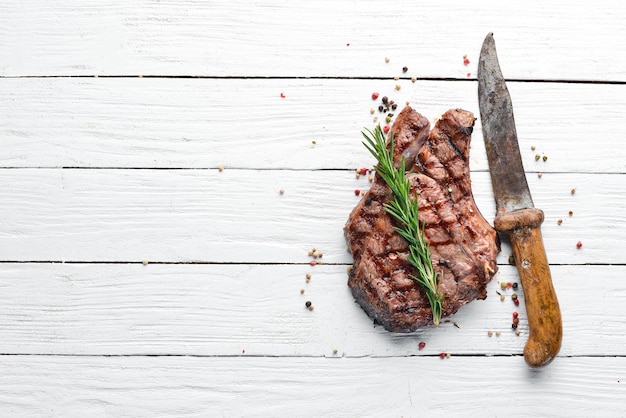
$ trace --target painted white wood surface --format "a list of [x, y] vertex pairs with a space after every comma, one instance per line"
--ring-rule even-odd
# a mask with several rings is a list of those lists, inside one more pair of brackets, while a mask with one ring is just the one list
[[[536, 1], [497, 5], [463, 1], [393, 2], [184, 1], [96, 2], [76, 0], [62, 4], [29, 0], [0, 3], [0, 412], [0, 416], [394, 416], [624, 416], [626, 409], [625, 257], [626, 212], [626, 90], [626, 7], [618, 1]], [[403, 104], [407, 101], [431, 119], [454, 106], [478, 113], [474, 75], [481, 42], [488, 31], [494, 31], [505, 75], [513, 98], [524, 165], [536, 205], [545, 211], [544, 237], [564, 318], [564, 340], [560, 356], [546, 369], [531, 372], [520, 357], [527, 334], [524, 308], [498, 299], [498, 281], [516, 281], [516, 270], [506, 263], [511, 248], [504, 241], [499, 259], [500, 270], [485, 301], [472, 302], [439, 328], [395, 336], [374, 325], [353, 301], [345, 281], [349, 260], [341, 229], [357, 198], [353, 189], [368, 189], [367, 178], [355, 179], [354, 169], [374, 163], [360, 144], [360, 130], [373, 125], [371, 92], [377, 91]], [[471, 157], [474, 194], [484, 216], [490, 220], [494, 211], [480, 124], [477, 120]], [[311, 267], [306, 252], [313, 246], [324, 251], [324, 264]], [[510, 330], [512, 310], [521, 312], [520, 337]], [[303, 308], [306, 299], [315, 304], [313, 313]]]

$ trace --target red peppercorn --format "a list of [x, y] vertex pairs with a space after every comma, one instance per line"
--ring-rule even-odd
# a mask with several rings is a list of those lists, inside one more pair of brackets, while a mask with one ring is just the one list
[[513, 286], [512, 282], [507, 282], [506, 288], [507, 287], [509, 289], [513, 287]]
[[362, 175], [366, 175], [367, 173], [367, 168], [361, 168], [360, 170], [360, 174]]
[[372, 100], [376, 100], [379, 96], [379, 93], [377, 92], [373, 92], [371, 96]]
[[582, 247], [582, 242], [580, 241], [578, 241], [576, 245], [576, 248], [579, 249]]
[[469, 73], [466, 74], [467, 78], [471, 77], [471, 73], [467, 72]]
[[314, 266], [318, 264], [319, 263], [315, 260], [312, 260], [308, 263], [312, 266]]
[[446, 354], [445, 352], [441, 352], [439, 356], [440, 356], [441, 359], [445, 359], [446, 358]]
[[422, 343], [421, 341], [418, 345], [418, 349], [420, 350], [423, 350], [425, 348], [426, 344], [426, 343], [422, 341]]
[[515, 305], [515, 306], [519, 306], [519, 299], [514, 299], [513, 301]]
[[383, 131], [386, 135], [389, 132], [390, 128], [389, 126], [385, 126], [383, 127]]
[[470, 61], [469, 60], [466, 56], [463, 61], [464, 65], [469, 65]]
[[281, 98], [285, 98], [286, 97], [284, 93], [281, 92], [280, 95]]
[[361, 192], [359, 189], [355, 189], [354, 192], [355, 196], [359, 196]]
[[512, 315], [514, 319], [518, 318], [519, 315], [517, 311], [514, 311]]

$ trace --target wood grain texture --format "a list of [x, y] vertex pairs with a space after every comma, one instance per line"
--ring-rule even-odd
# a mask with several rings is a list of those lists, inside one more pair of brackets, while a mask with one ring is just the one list
[[[374, 117], [384, 124], [384, 114], [369, 112], [381, 103], [370, 99], [372, 92], [378, 92], [403, 106], [408, 100], [416, 110], [433, 120], [450, 108], [464, 108], [478, 115], [476, 82], [401, 81], [402, 90], [395, 90], [395, 80], [173, 79], [70, 79], [0, 79], [5, 99], [0, 102], [1, 167], [75, 167], [218, 168], [352, 169], [373, 163], [371, 157], [360, 143], [362, 129], [375, 126]], [[622, 122], [626, 109], [626, 86], [544, 83], [512, 83], [508, 84], [512, 95], [524, 167], [530, 172], [583, 172], [626, 173], [626, 150], [617, 145], [626, 135], [626, 127]], [[470, 168], [476, 171], [488, 170], [479, 119], [473, 133]], [[535, 160], [536, 155], [548, 157], [547, 161]]]
[[[409, 0], [397, 1], [391, 5], [375, 1], [250, 2], [245, 0], [195, 1], [140, 1], [130, 4], [120, 0], [96, 3], [86, 0], [59, 5], [33, 0], [4, 2], [0, 14], [0, 76], [45, 75], [138, 75], [271, 76], [392, 77], [397, 75], [464, 78], [474, 73], [480, 44], [488, 31], [494, 33], [506, 77], [533, 79], [626, 80], [626, 68], [612, 63], [620, 58], [626, 37], [626, 12], [619, 1], [555, 1], [548, 3], [541, 1], [494, 4], [453, 0], [446, 3], [446, 7], [435, 1], [415, 3]], [[462, 65], [465, 53], [471, 58], [470, 66]], [[411, 72], [401, 73], [402, 66], [407, 66]]]
[[[519, 282], [515, 267], [504, 265], [489, 286], [487, 299], [468, 304], [437, 329], [430, 327], [408, 334], [389, 333], [373, 323], [355, 302], [348, 288], [346, 266], [257, 265], [47, 264], [0, 264], [0, 354], [75, 355], [199, 355], [204, 356], [361, 357], [434, 356], [443, 351], [458, 355], [484, 356], [521, 354], [528, 335], [528, 325], [521, 286], [517, 291], [522, 304], [516, 308], [509, 296], [516, 291], [500, 289], [500, 282]], [[560, 356], [553, 363], [559, 363], [569, 356], [626, 356], [626, 336], [622, 331], [626, 316], [623, 307], [626, 302], [625, 266], [552, 266], [552, 272], [563, 315], [564, 338]], [[513, 311], [519, 311], [521, 336], [516, 336], [511, 327]], [[304, 305], [309, 299], [316, 309], [311, 312]], [[417, 347], [420, 341], [427, 342], [423, 351]], [[313, 275], [309, 284], [305, 280], [305, 273]], [[489, 330], [502, 333], [488, 337]], [[593, 292], [589, 291], [589, 280], [593, 280]], [[502, 302], [498, 293], [506, 295]]]
[[[626, 365], [622, 358], [566, 358], [539, 372], [527, 371], [521, 357], [468, 358], [454, 357], [442, 360], [438, 357], [396, 357], [371, 359], [283, 358], [113, 357], [39, 357], [10, 356], [0, 358], [0, 400], [0, 412], [15, 417], [45, 416], [60, 417], [82, 415], [86, 409], [94, 417], [129, 417], [282, 416], [297, 417], [422, 416], [445, 417], [462, 415], [470, 417], [499, 416], [501, 412], [511, 417], [546, 416], [592, 416], [597, 413], [610, 418], [623, 416]], [[480, 370], [483, 378], [477, 378], [475, 371]], [[494, 387], [484, 386], [488, 378]]]
[[[366, 178], [355, 179], [354, 171], [223, 170], [146, 170], [0, 169], [0, 188], [3, 205], [4, 221], [0, 227], [4, 247], [0, 259], [11, 261], [98, 261], [139, 262], [144, 259], [167, 262], [309, 263], [308, 250], [317, 246], [324, 254], [323, 262], [351, 264], [342, 229], [349, 214], [359, 198], [354, 195], [354, 189], [366, 189], [370, 186]], [[626, 184], [620, 175], [555, 173], [528, 177], [535, 204], [545, 212], [544, 237], [549, 262], [559, 264], [602, 264], [623, 262], [622, 244], [626, 223], [618, 214], [626, 211]], [[495, 210], [488, 173], [480, 172], [472, 175], [474, 195], [481, 211], [490, 223]], [[499, 263], [506, 263], [511, 247], [504, 239]], [[583, 242], [581, 250], [575, 247], [579, 240]], [[569, 193], [572, 187], [578, 188], [576, 194]], [[557, 219], [563, 219], [562, 225], [557, 225]]]
[[[624, 416], [626, 270], [622, 243], [626, 231], [625, 64], [626, 6], [614, 0], [486, 3], [461, 1], [431, 2], [228, 0], [69, 1], [11, 0], [0, 3], [0, 398], [0, 416], [93, 417], [292, 416]], [[374, 164], [360, 143], [360, 130], [373, 125], [371, 93], [378, 92], [402, 104], [408, 101], [432, 120], [453, 106], [478, 113], [474, 76], [480, 43], [493, 30], [502, 66], [512, 95], [523, 160], [535, 204], [547, 214], [542, 231], [563, 316], [564, 338], [559, 358], [538, 373], [528, 370], [521, 356], [528, 332], [523, 302], [519, 307], [521, 336], [511, 331], [512, 302], [499, 300], [498, 281], [517, 281], [517, 271], [506, 263], [512, 247], [505, 241], [488, 299], [471, 303], [440, 328], [395, 336], [374, 325], [353, 300], [345, 281], [349, 263], [341, 228], [357, 199], [353, 189], [367, 189], [367, 178], [354, 178], [354, 169]], [[475, 199], [488, 220], [493, 221], [494, 205], [478, 120], [470, 160]], [[324, 264], [311, 267], [306, 252], [314, 246], [324, 251]], [[315, 304], [313, 313], [303, 308], [307, 298]], [[441, 361], [439, 352], [453, 354]]]

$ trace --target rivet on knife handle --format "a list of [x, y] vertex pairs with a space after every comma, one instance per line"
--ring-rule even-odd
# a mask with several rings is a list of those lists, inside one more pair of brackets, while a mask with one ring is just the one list
[[562, 339], [562, 320], [557, 296], [553, 285], [540, 229], [544, 216], [542, 211], [534, 206], [525, 175], [519, 148], [511, 99], [499, 65], [492, 32], [485, 39], [482, 47], [478, 65], [478, 94], [482, 128], [496, 205], [497, 214], [494, 223], [495, 229], [509, 236], [524, 292], [529, 331], [529, 338], [524, 350], [524, 358], [529, 366], [538, 367], [548, 364], [555, 358], [559, 351]]

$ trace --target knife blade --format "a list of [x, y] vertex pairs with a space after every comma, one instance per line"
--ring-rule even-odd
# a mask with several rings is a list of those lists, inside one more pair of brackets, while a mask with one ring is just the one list
[[496, 205], [495, 229], [500, 233], [506, 234], [510, 239], [515, 261], [523, 288], [529, 331], [529, 337], [524, 349], [524, 358], [529, 367], [539, 367], [549, 364], [559, 352], [562, 339], [562, 320], [557, 296], [553, 285], [540, 227], [544, 219], [544, 212], [534, 207], [524, 170], [519, 148], [511, 98], [501, 71], [496, 51], [493, 33], [489, 33], [482, 44], [477, 73], [479, 108], [483, 133]]

